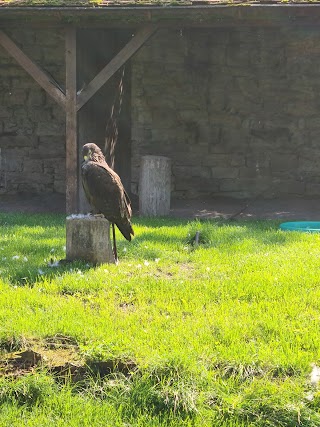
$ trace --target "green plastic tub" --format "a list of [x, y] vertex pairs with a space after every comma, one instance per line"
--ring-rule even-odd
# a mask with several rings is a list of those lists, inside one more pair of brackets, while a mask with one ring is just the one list
[[280, 229], [286, 231], [296, 231], [303, 232], [316, 233], [320, 233], [320, 221], [296, 221], [294, 222], [289, 222], [281, 223], [280, 225]]

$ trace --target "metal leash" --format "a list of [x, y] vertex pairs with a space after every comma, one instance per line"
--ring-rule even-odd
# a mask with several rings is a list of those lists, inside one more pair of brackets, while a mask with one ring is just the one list
[[118, 89], [116, 92], [111, 110], [111, 113], [106, 125], [105, 136], [105, 156], [107, 156], [109, 161], [109, 165], [114, 171], [115, 161], [115, 151], [119, 133], [118, 126], [118, 119], [120, 115], [122, 107], [123, 98], [124, 90], [124, 85], [125, 65], [122, 68]]

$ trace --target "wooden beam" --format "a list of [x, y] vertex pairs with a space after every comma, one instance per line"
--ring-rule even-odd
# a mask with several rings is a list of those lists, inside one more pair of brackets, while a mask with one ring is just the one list
[[65, 94], [59, 89], [54, 81], [35, 63], [5, 34], [1, 29], [0, 32], [0, 43], [7, 51], [44, 90], [57, 102], [65, 109]]
[[77, 110], [80, 110], [99, 89], [104, 85], [121, 66], [125, 64], [128, 59], [135, 54], [138, 50], [151, 36], [157, 29], [157, 27], [153, 25], [146, 25], [140, 30], [138, 32], [117, 55], [107, 64], [85, 88], [78, 96], [77, 106]]
[[76, 27], [68, 27], [66, 30], [66, 108], [66, 208], [67, 214], [78, 213], [78, 164], [77, 135], [77, 118], [76, 99], [77, 101], [76, 78], [77, 67], [76, 60]]

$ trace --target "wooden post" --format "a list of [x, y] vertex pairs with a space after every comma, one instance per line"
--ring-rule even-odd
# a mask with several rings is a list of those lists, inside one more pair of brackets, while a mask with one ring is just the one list
[[77, 109], [76, 105], [77, 101], [76, 76], [76, 28], [71, 26], [66, 29], [66, 208], [67, 214], [76, 213], [78, 212], [78, 166], [77, 137]]
[[67, 217], [66, 222], [66, 258], [68, 261], [81, 260], [96, 265], [107, 263], [115, 263], [110, 236], [110, 223], [104, 218], [97, 217], [90, 215], [72, 215]]
[[139, 192], [139, 207], [140, 215], [151, 216], [164, 216], [169, 214], [170, 210], [171, 180], [171, 161], [169, 158], [161, 156], [154, 156], [148, 155], [142, 157], [140, 173]]

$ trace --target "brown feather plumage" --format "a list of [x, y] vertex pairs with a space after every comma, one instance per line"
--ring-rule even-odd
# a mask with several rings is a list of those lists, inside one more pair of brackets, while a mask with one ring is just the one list
[[83, 156], [85, 160], [82, 165], [81, 171], [83, 188], [89, 203], [97, 213], [103, 214], [110, 222], [115, 223], [125, 238], [130, 241], [134, 233], [131, 223], [132, 210], [130, 200], [123, 186], [120, 178], [108, 165], [101, 150], [96, 144], [88, 143], [83, 146]]

